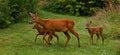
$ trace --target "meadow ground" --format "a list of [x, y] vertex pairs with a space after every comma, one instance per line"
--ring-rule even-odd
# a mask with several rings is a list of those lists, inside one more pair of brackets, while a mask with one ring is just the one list
[[53, 44], [48, 47], [46, 47], [46, 46], [42, 44], [42, 36], [39, 36], [36, 43], [34, 42], [34, 38], [37, 33], [37, 31], [31, 28], [34, 26], [32, 24], [24, 23], [20, 23], [12, 25], [8, 28], [4, 29], [0, 29], [0, 55], [120, 55], [120, 48], [117, 48], [120, 46], [120, 42], [119, 41], [108, 39], [110, 38], [105, 39], [105, 43], [103, 46], [101, 43], [101, 39], [99, 40], [98, 41], [97, 45], [95, 45], [89, 44], [89, 35], [86, 29], [85, 28], [85, 24], [87, 20], [88, 17], [78, 17], [66, 15], [56, 14], [44, 11], [41, 11], [40, 17], [43, 18], [66, 18], [64, 17], [70, 18], [74, 20], [75, 20], [76, 24], [75, 25], [75, 30], [79, 33], [80, 37], [80, 39], [81, 47], [79, 48], [77, 47], [78, 43], [77, 45], [77, 40], [74, 35], [73, 36], [70, 32], [71, 38], [66, 48], [64, 47], [63, 46], [66, 40], [66, 39], [65, 35], [61, 32], [59, 32], [55, 33], [59, 36], [59, 42], [58, 44], [56, 38], [53, 38], [52, 43]]

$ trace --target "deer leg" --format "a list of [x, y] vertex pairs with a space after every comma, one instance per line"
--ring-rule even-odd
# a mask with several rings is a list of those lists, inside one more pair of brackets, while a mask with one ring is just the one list
[[49, 32], [48, 42], [47, 43], [47, 47], [49, 45], [52, 38], [52, 32]]
[[90, 43], [92, 40], [92, 44], [94, 44], [93, 41], [93, 34], [91, 34], [90, 37]]
[[100, 35], [102, 39], [102, 44], [104, 44], [104, 38], [102, 33], [101, 31]]
[[35, 41], [36, 44], [36, 40], [39, 34], [36, 34], [35, 38], [34, 42]]
[[[54, 38], [51, 36], [50, 39], [50, 41]], [[48, 44], [51, 45], [51, 43]]]
[[78, 41], [78, 47], [80, 47], [80, 41], [79, 34], [73, 29], [69, 29], [72, 34], [74, 34]]
[[97, 35], [96, 33], [97, 38], [95, 44], [96, 44], [99, 38], [100, 38], [98, 33]]
[[71, 37], [70, 36], [68, 33], [69, 32], [64, 32], [65, 36], [66, 34], [67, 39], [66, 44], [65, 42], [64, 46], [65, 48], [68, 43]]
[[47, 44], [47, 40], [45, 38], [47, 34], [48, 33], [44, 33], [43, 38], [43, 45], [44, 43], [44, 39], [46, 42]]
[[55, 33], [53, 34], [57, 39], [58, 44], [59, 43], [59, 39], [57, 35]]
[[91, 41], [92, 39], [90, 34], [89, 42], [92, 43]]

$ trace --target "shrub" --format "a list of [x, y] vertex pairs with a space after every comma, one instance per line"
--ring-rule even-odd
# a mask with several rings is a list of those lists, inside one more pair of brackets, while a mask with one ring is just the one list
[[9, 0], [10, 14], [10, 16], [14, 18], [14, 19], [15, 24], [16, 22], [20, 22], [24, 20], [24, 17], [28, 15], [29, 12], [35, 12], [37, 8], [37, 0]]
[[10, 8], [7, 0], [0, 0], [0, 28], [3, 28], [9, 26], [11, 23], [12, 18], [11, 20], [10, 18], [10, 12], [9, 14]]
[[4, 28], [9, 26], [10, 24], [15, 23], [27, 21], [26, 17], [27, 17], [29, 12], [36, 12], [38, 7], [37, 8], [38, 0], [0, 0], [0, 28]]

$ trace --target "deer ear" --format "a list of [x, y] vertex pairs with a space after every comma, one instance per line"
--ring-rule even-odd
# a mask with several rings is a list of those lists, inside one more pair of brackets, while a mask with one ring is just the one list
[[36, 12], [35, 14], [37, 17], [39, 13]]
[[34, 14], [32, 13], [28, 13], [32, 16], [34, 16]]

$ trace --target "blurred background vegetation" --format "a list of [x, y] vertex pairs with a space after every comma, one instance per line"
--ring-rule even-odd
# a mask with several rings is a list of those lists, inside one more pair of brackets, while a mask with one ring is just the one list
[[4, 28], [8, 27], [12, 24], [18, 23], [21, 22], [28, 22], [29, 18], [29, 12], [37, 12], [41, 9], [51, 12], [65, 14], [67, 14], [75, 16], [90, 16], [90, 18], [89, 19], [93, 21], [95, 24], [95, 25], [99, 24], [103, 23], [102, 24], [105, 28], [111, 30], [105, 33], [107, 34], [105, 35], [110, 34], [110, 36], [114, 37], [115, 35], [115, 38], [120, 38], [120, 27], [119, 29], [120, 25], [119, 26], [120, 22], [120, 12], [119, 14], [120, 10], [119, 11], [120, 4], [120, 0], [0, 0], [0, 28]]

